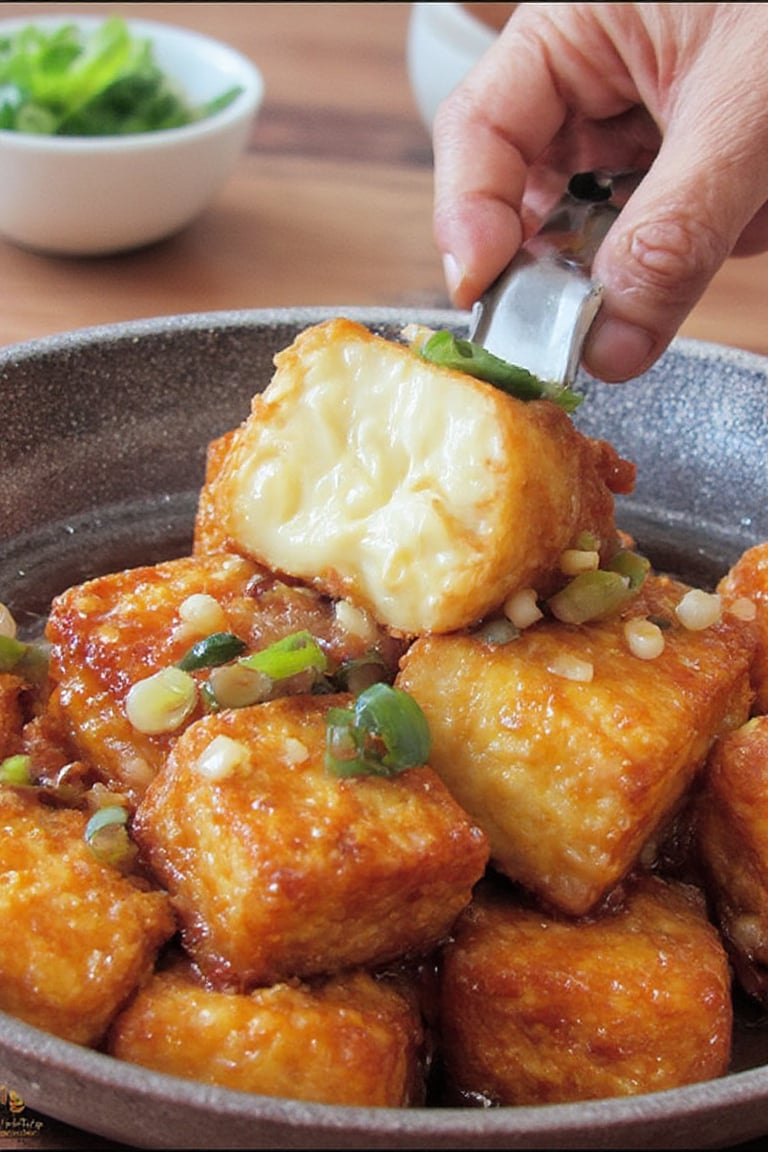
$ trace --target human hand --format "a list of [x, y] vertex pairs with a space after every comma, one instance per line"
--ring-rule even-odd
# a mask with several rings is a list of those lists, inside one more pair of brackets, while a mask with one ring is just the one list
[[646, 370], [663, 352], [727, 256], [768, 251], [768, 74], [762, 49], [768, 35], [768, 5], [741, 3], [669, 4], [582, 3], [552, 4], [520, 3], [497, 40], [438, 110], [433, 129], [435, 172], [434, 231], [454, 304], [468, 309], [506, 265], [564, 189], [571, 174], [591, 169], [648, 171], [600, 247], [592, 272], [604, 287], [603, 305], [584, 345], [584, 364], [592, 374], [608, 381], [626, 380]]

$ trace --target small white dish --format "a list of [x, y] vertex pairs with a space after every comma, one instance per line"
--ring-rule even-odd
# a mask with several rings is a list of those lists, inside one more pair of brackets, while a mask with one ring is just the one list
[[[20, 246], [55, 256], [100, 256], [141, 247], [180, 231], [204, 210], [228, 178], [247, 143], [251, 125], [263, 99], [264, 85], [261, 73], [253, 63], [230, 46], [184, 28], [142, 20], [127, 19], [132, 34], [151, 40], [156, 63], [171, 81], [175, 81], [191, 105], [202, 104], [236, 85], [243, 90], [227, 107], [205, 119], [183, 127], [125, 135], [79, 137], [43, 135], [0, 129], [0, 235]], [[47, 28], [73, 22], [87, 31], [103, 21], [104, 17], [66, 16], [10, 19], [0, 22], [0, 36], [9, 35], [32, 23]]]

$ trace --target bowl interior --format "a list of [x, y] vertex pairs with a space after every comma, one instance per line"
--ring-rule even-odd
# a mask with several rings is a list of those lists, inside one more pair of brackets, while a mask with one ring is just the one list
[[[191, 315], [89, 329], [0, 350], [0, 390], [7, 418], [0, 444], [0, 594], [29, 636], [39, 631], [52, 596], [67, 586], [104, 572], [188, 553], [196, 499], [203, 480], [207, 443], [244, 420], [252, 398], [272, 377], [272, 357], [305, 326], [337, 313], [325, 308]], [[719, 1080], [649, 1096], [534, 1108], [373, 1110], [301, 1104], [203, 1087], [131, 1067], [56, 1039], [0, 1014], [0, 1074], [33, 1108], [136, 1147], [312, 1148], [717, 1147], [768, 1132], [768, 1031], [741, 1005], [731, 1074]], [[639, 467], [636, 492], [618, 501], [617, 518], [655, 565], [709, 588], [746, 547], [768, 538], [768, 508], [765, 504], [768, 360], [735, 350], [679, 340], [652, 371], [628, 386], [604, 385], [583, 376], [576, 385], [587, 397], [574, 418], [586, 433], [609, 440]], [[390, 309], [344, 309], [345, 314], [390, 337], [411, 321], [466, 332], [467, 316], [445, 310], [406, 315]]]

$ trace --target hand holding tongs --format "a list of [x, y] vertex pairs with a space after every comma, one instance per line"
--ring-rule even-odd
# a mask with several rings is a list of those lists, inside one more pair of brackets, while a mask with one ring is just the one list
[[590, 172], [572, 176], [565, 194], [537, 234], [524, 244], [501, 275], [474, 306], [468, 338], [506, 361], [528, 370], [542, 381], [570, 386], [577, 373], [585, 337], [602, 301], [602, 286], [591, 278], [592, 261], [606, 233], [643, 174]]

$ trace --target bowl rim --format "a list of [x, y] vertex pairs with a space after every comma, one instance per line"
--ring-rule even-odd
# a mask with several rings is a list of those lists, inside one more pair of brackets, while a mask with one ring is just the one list
[[[0, 129], [0, 144], [14, 146], [18, 151], [89, 152], [104, 150], [129, 150], [166, 147], [176, 141], [215, 133], [254, 114], [264, 100], [265, 80], [262, 71], [257, 64], [231, 44], [189, 27], [124, 14], [121, 18], [134, 34], [150, 39], [161, 37], [190, 47], [201, 53], [213, 52], [236, 65], [237, 76], [231, 80], [243, 89], [230, 104], [201, 120], [183, 126], [126, 134], [107, 134], [96, 136], [61, 136], [20, 132], [15, 129]], [[25, 16], [14, 16], [0, 19], [0, 37], [31, 25], [53, 28], [73, 23], [89, 30], [98, 27], [108, 19], [108, 13], [100, 15], [81, 13], [46, 13], [35, 16], [29, 13]]]
[[[0, 366], [28, 356], [53, 353], [61, 348], [125, 339], [131, 340], [156, 334], [173, 334], [179, 331], [261, 325], [267, 327], [274, 325], [306, 326], [341, 316], [364, 324], [403, 325], [414, 315], [427, 326], [470, 327], [471, 312], [440, 305], [421, 307], [320, 304], [315, 305], [202, 310], [134, 318], [79, 327], [16, 341], [0, 346]], [[698, 359], [724, 361], [748, 371], [768, 375], [768, 355], [740, 347], [699, 338], [678, 335], [671, 342], [667, 351]], [[610, 388], [622, 388], [622, 384]]]

